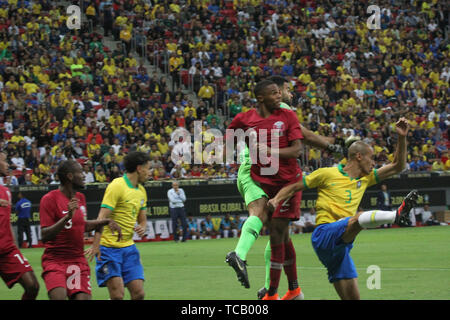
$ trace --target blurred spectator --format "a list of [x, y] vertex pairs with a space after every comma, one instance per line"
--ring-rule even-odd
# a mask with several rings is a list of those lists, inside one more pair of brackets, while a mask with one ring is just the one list
[[197, 240], [195, 239], [200, 238], [200, 234], [197, 222], [192, 216], [189, 216], [187, 220], [188, 226], [188, 231], [189, 237], [193, 240]]
[[391, 199], [389, 191], [388, 193], [387, 185], [383, 183], [380, 187], [381, 189], [378, 194], [377, 197], [377, 209], [385, 211], [390, 211], [391, 209]]
[[428, 162], [425, 161], [419, 158], [419, 156], [414, 156], [413, 159], [413, 161], [409, 163], [410, 170], [413, 171], [425, 171], [429, 169], [431, 167]]
[[228, 238], [230, 236], [230, 232], [232, 233], [232, 237], [237, 237], [237, 229], [233, 223], [233, 219], [231, 218], [230, 214], [227, 213], [224, 218], [221, 219], [220, 228], [221, 233], [224, 238]]
[[[377, 209], [385, 211], [391, 211], [391, 197], [386, 184], [383, 183], [380, 187], [381, 190], [378, 192], [377, 199]], [[382, 226], [390, 229], [391, 225], [390, 224], [386, 224]]]
[[243, 223], [244, 225], [245, 219], [241, 218], [240, 215], [236, 214], [232, 221], [232, 229], [236, 229], [239, 237], [241, 230]]
[[18, 179], [17, 178], [13, 173], [11, 169], [9, 169], [9, 173], [8, 175], [4, 177], [0, 177], [0, 183], [3, 185], [10, 185], [15, 186], [19, 185]]
[[215, 231], [212, 220], [211, 219], [211, 215], [207, 215], [204, 220], [201, 221], [200, 228], [200, 236], [204, 238], [205, 239], [210, 239], [213, 237], [217, 236], [218, 233]]
[[297, 233], [309, 233], [313, 231], [315, 227], [315, 209], [311, 208], [309, 212], [306, 212], [302, 211], [302, 214], [299, 220], [293, 221], [290, 225], [290, 232], [294, 234]]
[[90, 166], [88, 165], [84, 165], [83, 168], [83, 172], [85, 185], [86, 184], [95, 182], [95, 179], [93, 174], [90, 169]]

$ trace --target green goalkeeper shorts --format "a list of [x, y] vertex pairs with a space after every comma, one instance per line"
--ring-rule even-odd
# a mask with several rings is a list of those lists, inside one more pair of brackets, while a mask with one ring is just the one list
[[249, 170], [239, 170], [238, 173], [237, 186], [239, 191], [245, 202], [245, 205], [248, 206], [252, 202], [264, 197], [268, 198], [267, 194], [263, 191], [259, 184], [252, 179]]

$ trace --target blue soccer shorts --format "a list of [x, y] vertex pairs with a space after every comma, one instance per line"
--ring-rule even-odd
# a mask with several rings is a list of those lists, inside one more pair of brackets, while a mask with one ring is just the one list
[[341, 238], [347, 227], [350, 216], [341, 220], [331, 223], [322, 224], [316, 227], [312, 234], [311, 239], [313, 247], [319, 259], [327, 269], [329, 282], [332, 283], [342, 279], [350, 279], [357, 278], [357, 272], [353, 261], [350, 255], [350, 251], [353, 247], [353, 243], [343, 243]]
[[100, 247], [101, 256], [99, 261], [96, 257], [96, 272], [97, 282], [99, 287], [105, 287], [108, 280], [113, 277], [122, 277], [125, 285], [131, 281], [140, 279], [144, 280], [144, 273], [142, 264], [140, 260], [140, 255], [135, 244], [130, 246], [121, 248], [116, 248], [101, 246]]

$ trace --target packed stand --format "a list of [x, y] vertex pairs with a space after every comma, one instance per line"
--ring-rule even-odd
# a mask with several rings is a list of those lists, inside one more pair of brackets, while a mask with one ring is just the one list
[[[358, 135], [374, 147], [378, 166], [391, 159], [395, 141], [389, 136], [399, 115], [407, 116], [412, 126], [409, 142], [409, 170], [449, 170], [448, 148], [449, 104], [449, 48], [445, 41], [445, 28], [448, 23], [448, 7], [437, 1], [382, 1], [381, 30], [367, 30], [366, 2], [336, 1], [169, 1], [86, 1], [82, 6], [91, 24], [83, 22], [81, 30], [67, 30], [65, 7], [54, 6], [53, 2], [43, 0], [34, 2], [0, 1], [0, 36], [1, 148], [7, 153], [11, 166], [11, 175], [3, 179], [5, 184], [58, 184], [54, 171], [61, 159], [75, 158], [84, 166], [86, 183], [107, 182], [123, 174], [123, 155], [132, 150], [141, 150], [151, 154], [153, 179], [182, 178], [223, 178], [236, 176], [236, 166], [204, 165], [175, 165], [171, 160], [172, 134], [180, 126], [193, 133], [194, 120], [203, 120], [203, 149], [214, 140], [208, 129], [224, 130], [232, 117], [256, 105], [252, 91], [255, 83], [267, 76], [280, 74], [290, 79], [295, 96], [292, 104], [302, 124], [318, 133], [333, 136], [342, 144], [349, 135]], [[314, 149], [306, 149], [302, 163], [307, 172], [321, 166], [334, 165], [340, 160]], [[159, 78], [147, 70], [142, 59], [133, 58], [133, 50], [168, 73]], [[112, 36], [118, 45], [108, 49], [102, 40], [104, 36]], [[190, 100], [183, 89], [193, 89], [198, 99]]]
[[[396, 119], [401, 116], [407, 116], [412, 127], [409, 140], [408, 171], [441, 171], [450, 169], [448, 160], [449, 92], [450, 67], [446, 28], [448, 24], [448, 3], [435, 1], [380, 1], [381, 15], [380, 30], [369, 30], [367, 26], [369, 15], [365, 12], [370, 3], [366, 1], [250, 1], [227, 1], [193, 2], [180, 10], [178, 4], [168, 6], [156, 5], [151, 12], [150, 19], [156, 19], [151, 25], [144, 16], [143, 25], [149, 44], [150, 59], [169, 71], [173, 80], [193, 89], [201, 100], [231, 118], [240, 112], [255, 106], [252, 88], [259, 80], [271, 75], [281, 75], [290, 79], [295, 96], [292, 103], [302, 124], [318, 133], [333, 136], [342, 144], [350, 135], [357, 135], [375, 148], [377, 167], [391, 159], [395, 142], [391, 135]], [[303, 165], [307, 172], [321, 166], [335, 165], [339, 160], [324, 152], [309, 148], [304, 155]]]

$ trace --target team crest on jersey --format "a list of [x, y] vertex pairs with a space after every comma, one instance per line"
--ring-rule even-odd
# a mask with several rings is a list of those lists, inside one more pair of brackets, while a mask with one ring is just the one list
[[275, 134], [277, 137], [283, 136], [283, 132], [285, 129], [285, 125], [283, 121], [278, 121], [273, 124], [273, 129], [277, 130]]
[[361, 186], [362, 185], [362, 181], [360, 180], [358, 182], [357, 180], [357, 185], [356, 186], [358, 190]]

